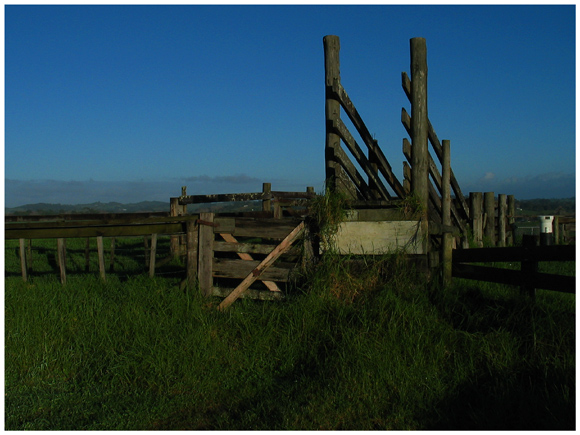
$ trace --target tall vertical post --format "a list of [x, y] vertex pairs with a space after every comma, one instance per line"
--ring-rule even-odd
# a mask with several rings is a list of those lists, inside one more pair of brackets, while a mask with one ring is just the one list
[[442, 222], [444, 230], [442, 236], [443, 286], [451, 285], [452, 275], [452, 261], [453, 235], [444, 229], [451, 226], [451, 195], [450, 174], [451, 170], [450, 161], [450, 140], [442, 140], [442, 176], [441, 180], [442, 192]]
[[411, 62], [411, 132], [412, 154], [411, 168], [412, 172], [411, 185], [412, 191], [416, 196], [424, 213], [421, 223], [423, 233], [425, 236], [423, 249], [424, 253], [429, 253], [429, 245], [427, 212], [429, 204], [429, 180], [428, 123], [427, 100], [427, 55], [426, 40], [422, 38], [412, 38], [410, 42]]
[[484, 230], [484, 235], [487, 239], [490, 246], [495, 246], [495, 205], [494, 192], [484, 192], [484, 212], [486, 217], [485, 221]]
[[506, 246], [507, 239], [506, 235], [507, 219], [507, 194], [499, 194], [498, 197], [498, 246], [502, 247]]
[[340, 45], [339, 37], [334, 35], [328, 35], [323, 38], [324, 52], [325, 78], [325, 107], [326, 129], [325, 157], [326, 179], [326, 187], [332, 191], [342, 192], [346, 194], [350, 197], [356, 197], [356, 192], [352, 183], [341, 166], [337, 156], [337, 151], [340, 147], [340, 137], [335, 131], [334, 124], [337, 119], [340, 119], [340, 103], [333, 88], [336, 83], [340, 83], [340, 63], [339, 59]]
[[477, 247], [483, 247], [483, 196], [482, 192], [470, 192], [469, 196], [469, 200], [470, 216], [472, 233], [473, 237], [473, 241]]
[[508, 216], [507, 216], [509, 228], [509, 232], [507, 237], [507, 241], [508, 245], [513, 245], [515, 242], [514, 228], [515, 218], [515, 199], [514, 195], [507, 195], [507, 212]]

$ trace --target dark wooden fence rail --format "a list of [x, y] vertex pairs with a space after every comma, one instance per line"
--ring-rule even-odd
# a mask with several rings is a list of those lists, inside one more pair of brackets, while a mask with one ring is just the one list
[[[500, 247], [453, 250], [453, 264], [452, 273], [454, 277], [519, 286], [523, 292], [533, 295], [536, 288], [575, 294], [575, 277], [553, 274], [542, 273], [538, 272], [538, 262], [575, 261], [575, 245], [537, 246], [535, 237], [524, 237], [524, 244], [520, 247]], [[521, 270], [515, 270], [470, 264], [471, 263], [488, 263], [497, 262], [521, 263]]]

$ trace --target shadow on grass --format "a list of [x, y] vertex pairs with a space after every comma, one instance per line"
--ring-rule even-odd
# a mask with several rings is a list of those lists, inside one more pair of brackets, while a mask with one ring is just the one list
[[471, 380], [457, 388], [456, 393], [438, 404], [431, 415], [427, 416], [428, 425], [425, 429], [434, 430], [575, 430], [575, 394], [574, 369], [555, 369], [544, 373], [538, 369], [529, 368], [515, 373], [494, 372]]
[[508, 334], [518, 357], [496, 364], [495, 357], [504, 357], [501, 353], [479, 362], [479, 375], [457, 386], [447, 398], [437, 404], [432, 413], [426, 417], [426, 429], [435, 430], [575, 430], [575, 322], [573, 309], [562, 307], [557, 301], [552, 304], [549, 297], [539, 303], [524, 295], [514, 293], [508, 298], [494, 297], [493, 293], [482, 291], [475, 285], [468, 285], [462, 288], [435, 294], [431, 298], [441, 317], [451, 324], [455, 330], [463, 331], [480, 346], [491, 345], [494, 334], [501, 333]]

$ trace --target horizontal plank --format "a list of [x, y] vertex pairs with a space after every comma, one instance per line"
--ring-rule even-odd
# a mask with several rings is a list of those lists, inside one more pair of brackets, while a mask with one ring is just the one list
[[9, 215], [5, 216], [5, 222], [24, 222], [57, 221], [65, 221], [69, 220], [80, 221], [86, 220], [99, 221], [119, 219], [126, 220], [131, 220], [154, 217], [169, 217], [169, 212], [141, 212], [139, 213], [92, 213], [88, 214], [80, 213], [74, 213], [51, 215], [28, 215], [24, 216], [20, 215]]
[[[252, 243], [233, 243], [222, 241], [215, 241], [213, 247], [214, 251], [221, 252], [246, 253], [249, 254], [262, 254], [266, 255], [270, 253], [277, 245], [258, 244]], [[292, 247], [286, 255], [296, 255], [299, 251], [299, 247]]]
[[199, 214], [193, 214], [184, 216], [169, 216], [151, 217], [147, 216], [123, 217], [119, 217], [94, 220], [81, 220], [67, 219], [55, 221], [39, 221], [29, 222], [25, 221], [15, 222], [5, 222], [5, 228], [10, 230], [17, 229], [46, 229], [69, 228], [74, 228], [96, 226], [119, 225], [163, 224], [166, 223], [175, 223], [191, 221], [199, 218]]
[[[300, 219], [292, 218], [277, 219], [271, 218], [261, 218], [241, 217], [235, 219], [235, 228], [233, 235], [237, 237], [255, 237], [275, 239], [282, 239], [288, 235], [301, 221]], [[219, 227], [214, 231], [220, 232]]]
[[105, 237], [126, 237], [147, 235], [154, 234], [181, 234], [185, 233], [184, 224], [180, 223], [164, 223], [160, 224], [140, 225], [106, 226], [96, 226], [65, 228], [48, 228], [26, 229], [5, 229], [5, 239], [37, 239], [60, 238], [71, 238], [94, 237], [100, 236]]
[[255, 200], [271, 200], [277, 198], [292, 199], [290, 198], [301, 199], [310, 199], [317, 195], [313, 192], [294, 192], [273, 191], [269, 192], [236, 193], [223, 194], [191, 195], [183, 196], [179, 197], [179, 204], [185, 204], [223, 202], [250, 201]]
[[272, 191], [271, 193], [272, 199], [278, 198], [285, 199], [311, 199], [317, 196], [318, 195], [314, 192], [292, 192], [276, 191]]
[[[260, 263], [260, 261], [254, 260], [228, 259], [213, 258], [212, 276], [219, 278], [228, 278], [245, 279]], [[291, 271], [296, 265], [293, 263], [287, 263], [277, 262], [275, 266], [271, 266], [264, 271], [260, 276], [260, 280], [287, 282]]]
[[551, 246], [539, 246], [528, 249], [521, 247], [506, 247], [480, 248], [457, 250], [453, 251], [453, 263], [494, 262], [518, 262], [523, 260], [540, 261], [575, 261], [575, 245], [553, 245]]
[[[249, 288], [238, 297], [243, 298], [261, 300], [283, 300], [285, 297], [282, 292], [274, 291], [262, 291]], [[211, 296], [226, 297], [235, 289], [231, 288], [227, 288], [217, 287], [213, 286]]]
[[575, 287], [576, 281], [576, 277], [543, 273], [535, 273], [531, 275], [528, 273], [523, 273], [519, 270], [513, 270], [481, 266], [462, 264], [453, 264], [452, 273], [453, 277], [480, 281], [497, 283], [518, 286], [528, 283], [535, 288], [570, 293], [575, 293]]

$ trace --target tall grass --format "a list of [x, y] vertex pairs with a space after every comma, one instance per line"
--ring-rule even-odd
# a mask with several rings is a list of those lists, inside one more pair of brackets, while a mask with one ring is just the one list
[[16, 269], [6, 279], [5, 306], [5, 425], [8, 430], [134, 430], [157, 429], [273, 430], [472, 429], [573, 429], [575, 425], [575, 296], [539, 291], [535, 303], [508, 288], [495, 285], [475, 285], [458, 279], [452, 289], [436, 289], [411, 270], [403, 255], [387, 255], [361, 259], [328, 254], [307, 277], [306, 284], [292, 290], [284, 303], [239, 300], [223, 314], [215, 309], [220, 300], [204, 299], [195, 289], [185, 292], [178, 290], [179, 276], [158, 277], [109, 275], [105, 283], [95, 274], [70, 274], [64, 287], [59, 283], [57, 273], [35, 276], [26, 284], [17, 276], [18, 268], [13, 248], [6, 251], [6, 264]]

